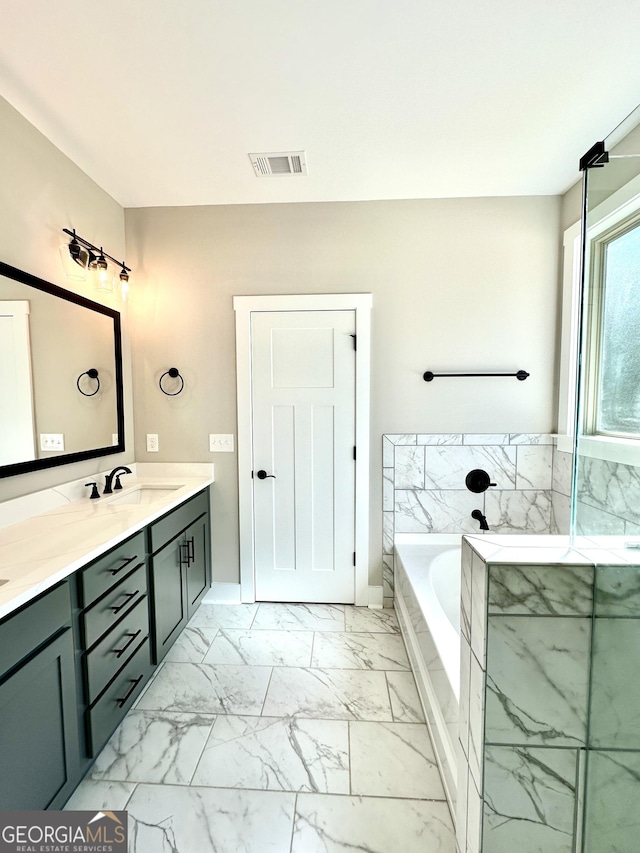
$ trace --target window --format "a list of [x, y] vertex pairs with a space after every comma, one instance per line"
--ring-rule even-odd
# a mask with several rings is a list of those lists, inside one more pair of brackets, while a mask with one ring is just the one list
[[591, 300], [586, 370], [587, 391], [584, 430], [588, 434], [640, 439], [640, 219], [636, 213], [632, 220], [619, 224], [591, 240]]

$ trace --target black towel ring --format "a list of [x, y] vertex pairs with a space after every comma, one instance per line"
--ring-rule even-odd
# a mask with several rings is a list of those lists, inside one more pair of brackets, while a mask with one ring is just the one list
[[[159, 381], [159, 385], [160, 389], [165, 395], [170, 396], [176, 396], [181, 393], [184, 388], [184, 379], [180, 374], [178, 368], [172, 367], [161, 376]], [[162, 385], [162, 381], [167, 375], [174, 379], [179, 378], [180, 382], [180, 386], [178, 390], [174, 392], [169, 392], [164, 389]]]
[[[92, 368], [79, 375], [77, 382], [77, 387], [80, 393], [88, 397], [95, 396], [100, 389], [100, 382], [99, 378], [98, 369]], [[80, 382], [81, 378], [85, 375], [92, 379], [96, 380], [97, 386], [95, 390], [91, 393], [84, 392], [80, 386]]]

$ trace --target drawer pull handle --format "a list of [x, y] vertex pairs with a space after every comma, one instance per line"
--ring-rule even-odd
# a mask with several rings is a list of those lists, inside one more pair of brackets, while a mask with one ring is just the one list
[[132, 598], [139, 594], [140, 590], [135, 591], [127, 594], [125, 594], [125, 599], [121, 605], [115, 606], [110, 606], [109, 610], [110, 609], [116, 614], [121, 610], [128, 605]]
[[119, 708], [122, 708], [127, 702], [139, 683], [143, 678], [145, 674], [141, 674], [139, 677], [134, 680], [130, 680], [131, 682], [131, 686], [124, 697], [116, 700]]
[[114, 576], [118, 574], [129, 564], [136, 559], [137, 559], [137, 555], [130, 557], [125, 557], [119, 558], [123, 561], [122, 565], [114, 569], [109, 570], [111, 575]]
[[188, 553], [189, 565], [195, 561], [195, 549], [194, 538], [192, 535], [187, 541], [188, 549]]
[[112, 649], [111, 651], [116, 654], [118, 658], [122, 656], [127, 650], [135, 640], [141, 632], [142, 629], [138, 629], [134, 634], [128, 632], [124, 635], [129, 637], [129, 639], [121, 649]]

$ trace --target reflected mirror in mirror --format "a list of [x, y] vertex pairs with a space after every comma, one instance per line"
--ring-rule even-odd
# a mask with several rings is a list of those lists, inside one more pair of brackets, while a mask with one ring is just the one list
[[[120, 320], [118, 312], [0, 262], [0, 477], [124, 451], [124, 436]], [[98, 370], [97, 379], [86, 374], [89, 370]]]

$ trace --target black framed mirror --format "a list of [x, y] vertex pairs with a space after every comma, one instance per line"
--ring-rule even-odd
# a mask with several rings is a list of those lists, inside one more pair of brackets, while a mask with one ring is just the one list
[[122, 452], [125, 448], [121, 326], [120, 313], [0, 261], [0, 478]]

